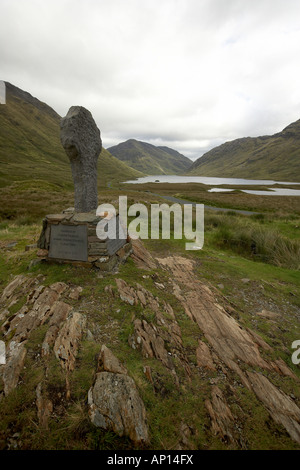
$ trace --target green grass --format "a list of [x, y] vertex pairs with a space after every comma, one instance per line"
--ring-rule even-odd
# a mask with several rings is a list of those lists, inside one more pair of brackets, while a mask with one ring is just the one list
[[[27, 344], [27, 368], [22, 376], [23, 385], [0, 404], [1, 417], [0, 438], [12, 429], [20, 434], [25, 448], [38, 449], [107, 449], [111, 450], [132, 449], [132, 444], [126, 439], [93, 427], [87, 417], [86, 396], [94, 378], [97, 356], [104, 342], [124, 364], [135, 381], [146, 407], [151, 437], [151, 449], [176, 449], [179, 440], [178, 427], [181, 422], [187, 423], [193, 430], [191, 441], [196, 449], [219, 449], [232, 448], [209, 434], [210, 422], [203, 402], [211, 396], [209, 380], [219, 376], [214, 372], [204, 377], [194, 377], [191, 384], [187, 382], [178, 363], [176, 368], [183, 385], [175, 387], [172, 375], [155, 359], [144, 358], [128, 345], [128, 337], [132, 332], [132, 315], [156, 322], [151, 312], [138, 306], [132, 307], [121, 301], [117, 295], [112, 297], [104, 291], [105, 285], [114, 284], [114, 275], [98, 279], [91, 270], [69, 266], [41, 264], [30, 270], [31, 274], [41, 274], [45, 277], [44, 284], [49, 285], [57, 281], [71, 282], [84, 287], [82, 302], [78, 303], [87, 317], [89, 329], [93, 330], [93, 325], [99, 325], [99, 335], [94, 342], [84, 339], [79, 349], [75, 371], [70, 376], [71, 399], [60, 408], [60, 414], [50, 419], [48, 431], [38, 430], [35, 405], [35, 388], [43, 378], [44, 363], [36, 359], [47, 327], [45, 325], [33, 334]], [[283, 331], [274, 330], [266, 320], [260, 318], [255, 328], [267, 342], [274, 347], [274, 358], [282, 357], [290, 366], [288, 352], [283, 353], [300, 332], [292, 307], [285, 306], [286, 298], [296, 307], [297, 297], [288, 295], [290, 291], [296, 293], [299, 286], [299, 273], [290, 269], [282, 268], [241, 256], [230, 249], [216, 247], [209, 231], [208, 238], [203, 250], [187, 254], [196, 260], [198, 278], [215, 286], [221, 281], [224, 285], [226, 298], [236, 304], [242, 326], [253, 327], [253, 316], [260, 306], [245, 303], [245, 298], [251, 299], [253, 289], [257, 290], [260, 301], [273, 301], [279, 309], [288, 309], [282, 324]], [[270, 420], [265, 410], [257, 401], [254, 395], [242, 388], [238, 388], [234, 397], [224, 391], [232, 409], [241, 421], [248, 447], [255, 449], [276, 448], [297, 448], [283, 432]], [[195, 354], [198, 338], [204, 340], [198, 327], [186, 316], [170, 290], [166, 289], [162, 298], [171, 303], [182, 332], [183, 343], [191, 364], [195, 368]], [[127, 263], [121, 266], [118, 276], [133, 286], [138, 281], [155, 295], [162, 295], [153, 282], [157, 279], [168, 286], [168, 273], [161, 270], [150, 272], [138, 271], [130, 258]], [[65, 376], [54, 355], [48, 364], [45, 386], [50, 398], [57, 404], [65, 392]], [[25, 267], [32, 258], [32, 253], [24, 252], [19, 242], [12, 251], [3, 252], [10, 273], [26, 272]], [[146, 244], [155, 252], [185, 254], [183, 240], [148, 240]], [[37, 226], [19, 226], [19, 240], [25, 237], [29, 240], [37, 230]], [[18, 236], [18, 228], [10, 221], [3, 234], [5, 241]], [[146, 379], [143, 370], [146, 365], [151, 367], [156, 389]], [[293, 390], [291, 384], [282, 379], [278, 385], [290, 394]], [[244, 285], [240, 280], [245, 277], [250, 278], [250, 284]], [[232, 223], [240, 216], [226, 216]], [[3, 286], [6, 282], [2, 264], [1, 270]], [[254, 224], [264, 224], [265, 220], [254, 220]], [[257, 289], [260, 284], [264, 286], [263, 290]], [[294, 365], [294, 372], [300, 374]]]
[[165, 147], [161, 148], [150, 144], [131, 139], [113, 147], [109, 148], [109, 151], [120, 160], [124, 162], [131, 167], [145, 174], [155, 175], [164, 174], [178, 174], [188, 170], [192, 163], [188, 158], [171, 149]]
[[[226, 193], [212, 193], [207, 191], [214, 186], [198, 183], [145, 183], [141, 184], [121, 184], [125, 191], [140, 191], [149, 192], [149, 198], [151, 193], [158, 194], [162, 196], [170, 196], [185, 200], [220, 208], [234, 209], [243, 210], [261, 213], [282, 218], [287, 217], [299, 217], [300, 213], [300, 197], [296, 196], [263, 196], [244, 193], [238, 190]], [[240, 188], [249, 189], [248, 185]], [[257, 189], [266, 189], [261, 186]], [[224, 188], [226, 185], [222, 185]]]
[[[65, 374], [53, 354], [47, 364], [47, 376], [45, 372], [46, 363], [38, 356], [47, 326], [43, 325], [32, 334], [26, 346], [27, 350], [26, 369], [21, 373], [22, 385], [0, 402], [0, 445], [13, 433], [19, 433], [23, 449], [58, 449], [135, 450], [130, 440], [93, 427], [88, 418], [87, 393], [94, 379], [98, 354], [102, 344], [106, 344], [126, 367], [134, 380], [146, 407], [151, 439], [150, 449], [176, 449], [180, 438], [179, 425], [186, 422], [192, 429], [191, 442], [196, 449], [235, 449], [239, 446], [226, 444], [210, 433], [210, 421], [205, 406], [205, 400], [210, 398], [211, 388], [210, 380], [216, 380], [237, 419], [237, 423], [242, 429], [246, 447], [252, 449], [292, 449], [297, 448], [281, 427], [275, 424], [253, 394], [240, 385], [234, 387], [234, 393], [225, 385], [237, 379], [231, 372], [224, 383], [219, 371], [200, 373], [188, 381], [179, 360], [173, 360], [181, 385], [176, 386], [172, 374], [156, 359], [143, 357], [129, 346], [128, 338], [133, 332], [133, 318], [142, 318], [155, 324], [155, 315], [148, 309], [126, 304], [119, 298], [114, 277], [120, 277], [133, 287], [138, 282], [155, 295], [170, 303], [182, 332], [182, 340], [191, 368], [195, 370], [198, 339], [206, 341], [197, 325], [190, 320], [174, 296], [168, 272], [158, 268], [152, 271], [138, 270], [131, 258], [119, 268], [119, 274], [98, 277], [94, 271], [79, 267], [41, 263], [28, 269], [30, 262], [36, 258], [36, 250], [25, 252], [25, 246], [36, 242], [40, 232], [44, 206], [39, 200], [47, 197], [47, 212], [60, 211], [72, 203], [72, 193], [54, 184], [41, 181], [24, 181], [9, 186], [1, 193], [8, 211], [13, 211], [20, 204], [24, 209], [14, 217], [2, 217], [0, 224], [0, 287], [4, 288], [15, 274], [43, 275], [42, 283], [47, 286], [57, 281], [83, 286], [82, 299], [71, 304], [86, 316], [88, 328], [94, 336], [94, 342], [84, 336], [79, 349], [75, 369], [69, 376], [71, 400], [65, 400]], [[278, 264], [266, 251], [262, 257], [251, 253], [251, 240], [257, 232], [264, 240], [270, 241], [270, 233], [285, 243], [288, 250], [298, 242], [299, 216], [268, 213], [246, 217], [232, 213], [224, 214], [207, 212], [205, 219], [205, 243], [202, 251], [185, 252], [185, 240], [148, 240], [144, 243], [156, 256], [180, 255], [189, 257], [195, 261], [195, 273], [199, 280], [216, 289], [215, 297], [221, 305], [224, 300], [235, 308], [234, 316], [242, 326], [253, 329], [273, 348], [273, 352], [262, 353], [271, 360], [282, 358], [300, 379], [299, 367], [291, 364], [291, 343], [300, 337], [299, 318], [299, 297], [300, 279], [299, 272], [285, 259]], [[36, 387], [42, 380], [45, 393], [54, 402], [55, 412], [49, 422], [49, 430], [39, 429], [36, 412]], [[285, 392], [300, 398], [294, 382], [287, 378], [271, 376], [271, 380]], [[147, 192], [129, 191], [129, 203], [147, 201], [148, 206], [155, 198]], [[112, 190], [99, 192], [99, 200], [114, 201], [125, 191], [119, 191], [116, 184]], [[257, 315], [264, 308], [280, 313], [280, 322], [272, 322]], [[15, 314], [25, 301], [24, 297], [10, 307], [10, 315]], [[144, 373], [144, 366], [150, 366], [155, 387], [150, 384]], [[229, 244], [224, 242], [224, 229], [234, 234]], [[166, 287], [163, 292], [156, 288], [155, 282], [162, 282]], [[110, 283], [113, 287], [113, 297], [104, 290]], [[292, 250], [291, 261], [296, 262], [297, 257]], [[242, 278], [248, 278], [249, 282], [243, 284]], [[8, 247], [12, 241], [17, 242], [15, 246]]]
[[263, 179], [292, 182], [300, 182], [299, 163], [299, 157], [300, 121], [298, 120], [280, 133], [272, 136], [237, 139], [223, 144], [209, 151], [196, 161], [188, 173], [190, 175], [198, 175], [210, 177], [220, 177], [218, 176], [251, 179]]
[[[50, 184], [65, 190], [73, 190], [73, 184], [69, 160], [60, 142], [60, 116], [49, 106], [21, 93], [10, 85], [7, 89], [7, 104], [0, 107], [0, 188], [8, 186], [15, 182], [19, 183], [25, 181], [29, 182], [36, 179], [43, 188]], [[108, 151], [103, 148], [98, 161], [99, 186], [106, 187], [108, 182], [116, 183], [124, 179], [131, 179], [144, 175], [131, 168], [111, 155]], [[48, 200], [46, 196], [44, 202]]]
[[271, 264], [298, 270], [300, 269], [300, 243], [298, 239], [289, 237], [291, 231], [293, 231], [294, 225], [289, 230], [285, 224], [284, 236], [279, 230], [281, 226], [275, 223], [273, 228], [270, 217], [267, 225], [263, 219], [240, 217], [230, 214], [223, 215], [219, 214], [215, 215], [211, 214], [205, 217], [205, 228], [206, 232], [209, 236], [210, 243], [216, 247], [228, 249], [243, 256], [247, 256]]

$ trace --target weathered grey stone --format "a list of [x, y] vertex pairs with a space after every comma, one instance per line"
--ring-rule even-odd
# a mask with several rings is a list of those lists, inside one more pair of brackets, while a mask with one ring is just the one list
[[118, 261], [117, 257], [114, 255], [109, 258], [110, 257], [101, 257], [95, 264], [96, 267], [103, 271], [109, 271], [113, 269], [117, 263]]
[[233, 444], [236, 444], [234, 421], [235, 423], [235, 419], [231, 411], [221, 390], [217, 386], [213, 386], [211, 400], [207, 399], [205, 402], [205, 405], [210, 417], [211, 421], [211, 430], [213, 435], [217, 435], [223, 440], [227, 440]]
[[69, 214], [69, 213], [71, 214], [75, 212], [75, 208], [74, 207], [70, 207], [64, 210], [63, 211], [64, 214]]
[[128, 374], [126, 367], [113, 355], [112, 351], [103, 344], [98, 359], [96, 379], [94, 384], [90, 389], [88, 393], [89, 415], [92, 422], [95, 426], [114, 431], [121, 436], [127, 436], [137, 444], [147, 443], [149, 439], [145, 408], [134, 381]]
[[71, 290], [70, 295], [69, 293], [69, 298], [73, 300], [77, 300], [79, 299], [81, 294], [83, 290], [84, 289], [80, 286], [78, 286], [72, 289]]
[[198, 339], [198, 346], [196, 350], [197, 366], [202, 367], [212, 370], [216, 370], [210, 351], [206, 343]]
[[88, 212], [97, 209], [97, 160], [102, 148], [102, 144], [99, 130], [96, 125], [91, 113], [83, 107], [78, 106], [74, 106], [69, 109], [67, 114], [61, 121], [61, 142], [70, 160], [75, 189], [75, 212]]
[[15, 291], [23, 284], [27, 281], [27, 278], [23, 275], [18, 275], [7, 285], [2, 294], [1, 301], [1, 302], [5, 302], [8, 298], [10, 298]]
[[263, 403], [274, 420], [274, 421], [283, 425], [291, 437], [300, 445], [300, 410], [290, 397], [277, 388], [263, 375], [261, 373], [248, 371], [247, 374], [250, 380], [254, 392]]
[[51, 310], [52, 314], [49, 323], [49, 327], [45, 336], [42, 346], [42, 355], [45, 356], [50, 353], [50, 348], [54, 343], [59, 333], [61, 327], [63, 323], [67, 318], [72, 308], [71, 306], [61, 301], [56, 301]]
[[56, 358], [60, 361], [62, 368], [68, 371], [74, 370], [76, 357], [77, 352], [86, 322], [86, 318], [78, 312], [74, 312], [71, 317], [68, 318], [61, 328], [54, 345], [54, 351]]
[[41, 249], [44, 249], [49, 250], [50, 234], [50, 227], [48, 223], [48, 220], [45, 218], [43, 221], [43, 226], [42, 231], [40, 235], [39, 239], [37, 243], [37, 247]]
[[34, 244], [30, 244], [25, 246], [25, 251], [28, 251], [33, 250], [37, 248], [37, 244], [36, 243]]
[[25, 346], [25, 342], [20, 344], [11, 341], [8, 350], [8, 356], [5, 367], [3, 372], [4, 392], [6, 396], [17, 386], [19, 378], [20, 373], [24, 366], [27, 351]]
[[108, 348], [104, 345], [102, 345], [100, 353], [98, 357], [98, 368], [97, 372], [102, 372], [104, 371], [113, 373], [118, 374], [122, 374], [127, 375], [127, 370], [121, 363], [113, 354], [109, 348]]
[[0, 365], [6, 364], [6, 353], [5, 342], [0, 340]]
[[146, 411], [135, 384], [132, 378], [127, 375], [107, 372], [101, 372], [96, 375], [96, 382], [89, 392], [88, 401], [90, 407], [89, 412], [90, 417], [93, 424], [99, 427], [116, 432], [119, 436], [128, 436], [134, 443], [147, 443], [149, 439], [146, 417]]
[[53, 404], [47, 397], [43, 396], [42, 391], [42, 383], [39, 383], [36, 389], [36, 396], [37, 414], [39, 422], [40, 425], [43, 429], [48, 430], [48, 422], [50, 417], [53, 410]]
[[106, 243], [102, 243], [100, 242], [98, 243], [90, 243], [88, 247], [88, 252], [89, 256], [100, 256], [104, 257], [108, 255], [107, 247]]
[[72, 217], [72, 222], [97, 225], [101, 218], [97, 216], [96, 215], [95, 211], [92, 211], [88, 213], [78, 213], [74, 214], [73, 219]]
[[66, 217], [66, 215], [64, 214], [60, 214], [60, 213], [58, 214], [48, 214], [46, 217], [47, 221], [52, 222], [50, 223], [59, 222], [63, 221]]

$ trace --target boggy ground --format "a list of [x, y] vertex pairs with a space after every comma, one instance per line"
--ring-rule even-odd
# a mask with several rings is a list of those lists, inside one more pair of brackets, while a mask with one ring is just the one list
[[[210, 193], [208, 190], [215, 187], [198, 183], [145, 183], [143, 184], [121, 184], [120, 187], [130, 191], [138, 190], [139, 191], [158, 193], [162, 195], [173, 196], [180, 199], [184, 199], [199, 203], [222, 208], [236, 209], [268, 213], [294, 214], [300, 215], [300, 197], [296, 196], [265, 196], [248, 194], [241, 191], [242, 189], [259, 190], [266, 190], [267, 186], [252, 186], [218, 185], [218, 187], [226, 189], [233, 189], [236, 191], [225, 193]], [[295, 189], [299, 189], [299, 185], [281, 185], [278, 183], [273, 187], [277, 188], [281, 187]]]

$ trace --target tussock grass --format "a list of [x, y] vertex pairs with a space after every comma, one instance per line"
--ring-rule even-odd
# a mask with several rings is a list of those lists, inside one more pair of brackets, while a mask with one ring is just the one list
[[250, 256], [255, 259], [278, 266], [299, 270], [300, 268], [300, 241], [296, 239], [292, 239], [282, 234], [276, 227], [265, 225], [265, 217], [247, 218], [234, 215], [212, 214], [205, 217], [205, 229], [212, 232], [212, 239], [213, 244], [220, 248], [228, 248], [241, 255]]

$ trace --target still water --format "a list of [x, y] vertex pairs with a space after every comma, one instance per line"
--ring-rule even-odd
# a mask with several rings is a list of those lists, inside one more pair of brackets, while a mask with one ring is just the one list
[[[139, 178], [135, 180], [126, 181], [126, 183], [138, 184], [155, 182], [160, 183], [199, 183], [216, 186], [225, 184], [228, 185], [263, 185], [267, 186], [270, 191], [248, 190], [243, 190], [243, 192], [260, 195], [283, 195], [300, 196], [300, 190], [280, 188], [270, 188], [268, 187], [278, 183], [283, 184], [300, 184], [300, 183], [290, 182], [282, 182], [270, 180], [255, 180], [231, 178], [204, 177], [196, 176], [159, 175], [152, 175]], [[214, 188], [209, 191], [212, 192], [227, 192], [231, 191], [230, 189], [218, 188]]]
[[[278, 195], [283, 196], [300, 196], [300, 190], [289, 189], [281, 188], [268, 188], [267, 187], [268, 191], [258, 190], [241, 190], [242, 192], [250, 194], [261, 195], [274, 196]], [[207, 191], [210, 192], [230, 192], [235, 190], [233, 189], [217, 188], [213, 188]]]

